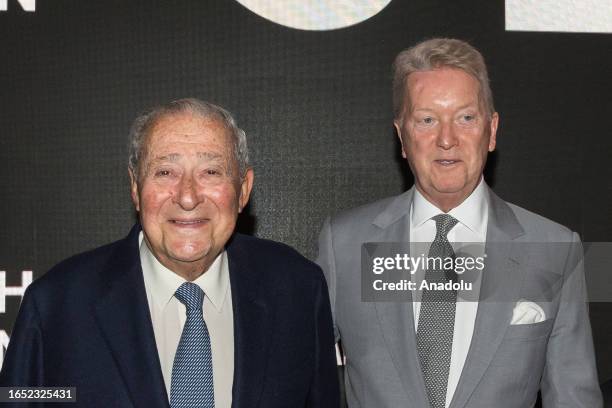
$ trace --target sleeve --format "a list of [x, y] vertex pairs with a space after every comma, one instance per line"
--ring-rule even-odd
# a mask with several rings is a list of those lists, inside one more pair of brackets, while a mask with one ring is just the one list
[[0, 376], [0, 386], [4, 387], [11, 386], [44, 386], [43, 352], [43, 343], [39, 312], [36, 306], [34, 297], [29, 287], [24, 295], [4, 359]]
[[334, 341], [333, 330], [330, 306], [325, 280], [321, 276], [316, 288], [315, 297], [315, 361], [314, 371], [306, 406], [310, 408], [336, 408], [340, 406], [339, 384], [338, 382]]
[[329, 294], [329, 298], [331, 307], [332, 317], [334, 324], [334, 336], [337, 343], [340, 339], [340, 334], [337, 326], [335, 309], [336, 291], [336, 281], [335, 256], [332, 239], [331, 224], [330, 218], [327, 218], [325, 221], [319, 237], [319, 250], [316, 262], [322, 269], [326, 280]]
[[591, 330], [589, 319], [584, 270], [582, 255], [582, 246], [578, 235], [574, 233], [564, 271], [564, 282], [561, 292], [559, 307], [548, 343], [546, 359], [546, 366], [543, 375], [541, 388], [543, 408], [560, 408], [564, 407], [581, 408], [601, 408], [603, 404], [598, 382]]

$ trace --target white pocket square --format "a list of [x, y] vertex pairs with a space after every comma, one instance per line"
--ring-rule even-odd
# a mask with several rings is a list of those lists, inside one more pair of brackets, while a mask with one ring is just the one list
[[511, 322], [511, 325], [533, 324], [541, 322], [545, 320], [546, 316], [544, 311], [537, 303], [523, 300], [518, 301], [513, 310], [513, 314]]

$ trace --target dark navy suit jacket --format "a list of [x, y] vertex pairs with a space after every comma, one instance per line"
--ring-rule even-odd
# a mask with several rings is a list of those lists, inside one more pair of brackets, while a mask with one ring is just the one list
[[[63, 261], [27, 288], [11, 338], [0, 377], [0, 386], [73, 386], [77, 388], [77, 403], [65, 404], [71, 407], [169, 407], [162, 375], [147, 301], [139, 255], [138, 238], [140, 227], [136, 225], [125, 239]], [[326, 284], [320, 269], [288, 246], [235, 233], [227, 246], [234, 321], [234, 339], [235, 359], [232, 407], [338, 407], [338, 387], [331, 316]]]

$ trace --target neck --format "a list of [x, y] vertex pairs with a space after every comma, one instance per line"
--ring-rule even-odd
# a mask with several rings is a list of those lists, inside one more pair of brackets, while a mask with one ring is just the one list
[[214, 262], [218, 254], [209, 254], [202, 259], [191, 262], [187, 262], [165, 257], [161, 257], [151, 251], [157, 260], [166, 268], [177, 275], [190, 282], [194, 281], [208, 271], [211, 266]]
[[434, 199], [428, 197], [424, 195], [424, 197], [444, 213], [448, 213], [449, 211], [458, 206], [464, 201], [466, 197], [441, 197]]
[[431, 203], [439, 209], [445, 213], [447, 213], [454, 208], [458, 207], [460, 205], [471, 195], [478, 185], [478, 182], [476, 185], [469, 189], [451, 193], [445, 193], [429, 194], [424, 191], [419, 185], [416, 185], [416, 189], [422, 194], [425, 199]]
[[187, 281], [191, 282], [195, 280], [201, 276], [206, 273], [212, 264], [212, 261], [206, 265], [199, 264], [197, 265], [191, 265], [191, 263], [186, 263], [181, 262], [168, 265], [164, 264], [164, 266], [174, 273], [178, 275]]

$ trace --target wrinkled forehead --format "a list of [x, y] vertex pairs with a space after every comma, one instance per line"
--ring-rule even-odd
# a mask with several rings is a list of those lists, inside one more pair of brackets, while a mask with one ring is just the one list
[[409, 88], [426, 86], [430, 87], [435, 86], [446, 86], [450, 85], [455, 86], [459, 86], [473, 89], [478, 91], [479, 87], [478, 79], [466, 71], [458, 68], [450, 67], [442, 67], [429, 70], [417, 71], [408, 75], [405, 82], [405, 89], [409, 90]]
[[178, 162], [186, 158], [195, 158], [199, 161], [215, 161], [225, 166], [229, 166], [228, 170], [234, 173], [234, 168], [238, 166], [234, 151], [233, 135], [224, 122], [214, 117], [203, 116], [189, 112], [166, 114], [157, 118], [144, 134], [142, 148], [142, 158], [139, 165], [138, 173], [147, 172], [154, 163], [168, 161], [174, 161]]
[[480, 108], [484, 109], [485, 102], [478, 79], [469, 72], [459, 68], [443, 66], [432, 70], [417, 71], [410, 74], [406, 77], [404, 85], [404, 108], [413, 109], [411, 98], [414, 98], [425, 92], [435, 92], [443, 94], [450, 88], [459, 89], [463, 92], [466, 97], [472, 96], [478, 101]]
[[221, 147], [225, 149], [230, 149], [233, 147], [232, 134], [223, 121], [213, 116], [203, 116], [196, 113], [186, 112], [166, 114], [156, 119], [145, 133], [143, 144], [143, 151], [148, 152], [162, 148], [169, 148], [174, 145], [180, 143], [188, 145], [193, 144], [194, 148], [205, 145], [212, 146]]

